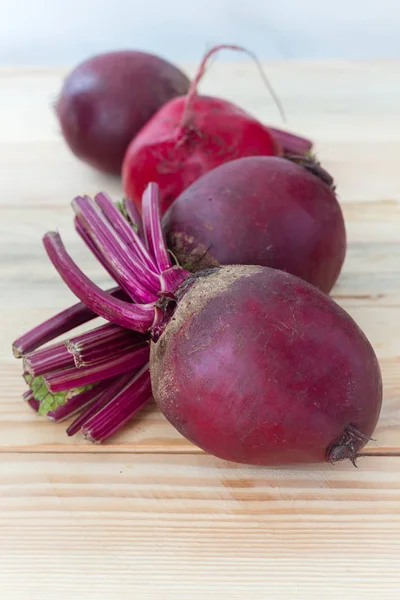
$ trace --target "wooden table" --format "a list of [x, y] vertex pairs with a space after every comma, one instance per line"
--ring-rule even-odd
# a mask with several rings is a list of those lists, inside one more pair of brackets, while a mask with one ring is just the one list
[[[400, 63], [319, 63], [285, 62], [264, 65], [286, 109], [288, 126], [315, 139], [320, 159], [335, 177], [347, 224], [349, 246], [345, 266], [333, 296], [360, 323], [377, 351], [383, 369], [385, 402], [374, 442], [369, 444], [357, 470], [350, 463], [304, 468], [268, 469], [242, 467], [206, 456], [177, 434], [153, 406], [145, 411], [108, 445], [96, 446], [64, 434], [65, 424], [55, 426], [33, 414], [22, 401], [21, 363], [11, 357], [11, 340], [24, 331], [74, 300], [46, 258], [40, 239], [45, 230], [59, 227], [71, 252], [91, 277], [103, 286], [108, 282], [73, 232], [69, 202], [75, 194], [107, 190], [117, 199], [122, 195], [119, 182], [102, 176], [73, 158], [62, 142], [51, 107], [60, 85], [62, 70], [2, 69], [0, 73], [0, 301], [1, 305], [0, 394], [0, 596], [6, 600], [100, 600], [208, 600], [259, 599], [394, 600], [400, 593], [400, 111]], [[231, 98], [269, 123], [280, 124], [273, 106], [251, 63], [214, 63], [201, 89]]]

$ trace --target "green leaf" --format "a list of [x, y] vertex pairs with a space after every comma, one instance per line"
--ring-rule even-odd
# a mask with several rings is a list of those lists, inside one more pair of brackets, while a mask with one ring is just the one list
[[47, 415], [47, 413], [59, 407], [66, 403], [66, 398], [67, 392], [51, 393], [48, 391], [46, 396], [41, 400], [38, 413], [41, 415]]
[[29, 373], [24, 375], [25, 380], [28, 384], [33, 392], [34, 398], [40, 402], [38, 413], [41, 415], [47, 415], [48, 412], [52, 411], [66, 403], [70, 398], [84, 391], [92, 389], [95, 384], [91, 384], [86, 386], [82, 386], [61, 392], [52, 393], [48, 388], [43, 377], [39, 376], [33, 378]]

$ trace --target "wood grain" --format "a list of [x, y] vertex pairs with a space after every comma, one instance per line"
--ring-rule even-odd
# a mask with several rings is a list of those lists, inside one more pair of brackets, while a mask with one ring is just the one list
[[[1, 311], [0, 376], [0, 596], [8, 600], [68, 599], [147, 600], [261, 599], [288, 600], [393, 600], [398, 597], [400, 556], [400, 179], [397, 172], [400, 149], [400, 63], [327, 63], [281, 62], [264, 66], [286, 109], [287, 127], [314, 138], [319, 158], [334, 176], [346, 221], [349, 246], [343, 273], [333, 291], [334, 298], [356, 319], [375, 347], [382, 368], [385, 400], [374, 441], [367, 446], [356, 470], [349, 464], [280, 469], [249, 468], [220, 461], [201, 452], [180, 436], [151, 404], [110, 443], [98, 447], [64, 434], [65, 423], [56, 426], [33, 414], [22, 401], [21, 364], [11, 356], [10, 343], [22, 332], [75, 300], [48, 262], [39, 239], [47, 229], [60, 229], [70, 251], [89, 275], [104, 287], [109, 281], [72, 231], [70, 201], [74, 195], [107, 190], [116, 200], [122, 193], [119, 180], [100, 175], [74, 158], [62, 142], [52, 108], [65, 69], [0, 69], [0, 307]], [[265, 121], [279, 126], [278, 114], [251, 63], [215, 63], [202, 84], [202, 91], [231, 99]]]
[[322, 596], [328, 600], [377, 600], [392, 600], [397, 597], [400, 581], [400, 532], [398, 459], [364, 458], [358, 470], [346, 463], [335, 467], [279, 470], [239, 467], [204, 456], [116, 456], [112, 454], [84, 457], [66, 454], [62, 456], [9, 454], [6, 462], [0, 463], [0, 546], [2, 550], [0, 582], [3, 598], [38, 600], [52, 597], [118, 600], [132, 598], [162, 600], [218, 598], [228, 599], [263, 598], [307, 600]]

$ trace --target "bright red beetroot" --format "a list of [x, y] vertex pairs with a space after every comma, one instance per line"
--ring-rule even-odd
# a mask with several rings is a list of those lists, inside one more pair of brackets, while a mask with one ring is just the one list
[[239, 157], [257, 155], [280, 155], [283, 151], [278, 139], [281, 132], [283, 139], [291, 148], [298, 141], [305, 152], [309, 149], [309, 141], [276, 130], [274, 135], [256, 119], [237, 106], [221, 98], [197, 95], [197, 86], [204, 72], [207, 59], [220, 48], [244, 49], [234, 46], [218, 46], [211, 50], [204, 58], [187, 96], [176, 98], [161, 108], [132, 141], [127, 151], [123, 165], [123, 182], [125, 194], [134, 200], [140, 209], [142, 193], [151, 181], [159, 185], [161, 196], [161, 211], [164, 212], [181, 192], [202, 175], [219, 165]]
[[177, 198], [165, 215], [164, 222], [168, 245], [181, 264], [190, 272], [222, 264], [247, 264], [268, 266], [289, 272], [302, 278], [326, 292], [330, 291], [339, 274], [345, 257], [346, 237], [343, 216], [329, 175], [311, 160], [304, 160], [304, 167], [284, 158], [273, 157], [246, 157], [220, 166], [198, 179]]
[[[90, 310], [114, 324], [79, 336], [80, 358], [93, 359], [101, 349], [114, 358], [117, 392], [100, 378], [110, 377], [110, 370], [103, 360], [96, 374], [102, 394], [92, 404], [72, 427], [73, 433], [79, 429], [91, 440], [104, 440], [129, 419], [147, 400], [149, 392], [145, 366], [126, 384], [126, 346], [134, 353], [136, 369], [147, 359], [142, 336], [131, 338], [125, 332], [130, 329], [150, 336], [150, 375], [154, 398], [169, 421], [187, 438], [208, 452], [231, 461], [263, 465], [352, 460], [372, 435], [379, 415], [382, 393], [380, 369], [371, 345], [351, 317], [332, 300], [313, 286], [290, 274], [260, 266], [225, 266], [192, 274], [172, 264], [162, 234], [156, 185], [151, 185], [144, 195], [142, 221], [128, 208], [127, 212], [138, 227], [137, 232], [131, 229], [108, 197], [100, 193], [93, 202], [88, 196], [74, 199], [78, 230], [86, 242], [133, 303], [104, 292], [86, 277], [68, 255], [58, 234], [48, 233], [43, 240], [49, 257], [68, 286]], [[15, 342], [16, 354], [22, 354], [24, 346], [37, 347], [42, 333], [49, 341], [49, 325], [45, 324]], [[53, 390], [66, 390], [65, 369], [45, 376]], [[32, 366], [48, 366], [46, 349], [35, 352], [27, 362]], [[74, 396], [61, 407], [62, 415], [68, 412], [70, 403], [86, 402], [88, 396]], [[68, 380], [78, 384], [76, 369], [68, 367]], [[99, 335], [105, 330], [114, 344], [100, 343]], [[57, 346], [57, 360], [70, 360], [63, 348]], [[59, 315], [55, 324], [60, 331]], [[65, 331], [65, 313], [61, 320]], [[117, 353], [122, 341], [124, 350]]]
[[187, 93], [190, 81], [179, 69], [158, 56], [142, 52], [128, 50], [101, 54], [90, 58], [77, 66], [67, 77], [56, 104], [56, 111], [65, 140], [73, 153], [86, 162], [103, 171], [120, 175], [123, 158], [130, 141], [161, 106], [175, 97]]

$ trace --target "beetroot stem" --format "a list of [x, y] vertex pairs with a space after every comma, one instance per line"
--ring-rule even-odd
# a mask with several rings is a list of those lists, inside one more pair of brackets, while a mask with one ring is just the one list
[[77, 394], [69, 398], [66, 403], [59, 406], [55, 409], [47, 413], [47, 417], [54, 422], [60, 422], [75, 415], [75, 414], [94, 402], [105, 389], [110, 385], [110, 381], [104, 381], [90, 389]]
[[95, 329], [65, 341], [68, 352], [72, 354], [76, 367], [89, 366], [109, 360], [118, 354], [132, 349], [146, 340], [145, 336], [134, 331], [125, 329], [113, 324], [106, 324]]
[[135, 302], [141, 303], [143, 295], [146, 293], [142, 289], [142, 294], [137, 293], [137, 288], [131, 285], [130, 281], [127, 286], [126, 279], [116, 270], [115, 270], [111, 264], [107, 255], [100, 251], [93, 241], [87, 223], [82, 217], [82, 215], [79, 215], [74, 218], [75, 227], [80, 236], [89, 249], [115, 282], [123, 289], [129, 299]]
[[[92, 320], [98, 316], [95, 312], [86, 306], [83, 302], [79, 302], [55, 315], [21, 336], [13, 342], [13, 349], [14, 355], [18, 358], [22, 357], [23, 355], [36, 349], [59, 336], [83, 324]], [[110, 297], [125, 298], [126, 296], [119, 287], [115, 287], [103, 293]]]
[[[107, 272], [114, 280], [118, 279], [115, 274], [106, 261], [103, 256], [98, 250], [96, 246], [87, 232], [85, 228], [85, 224], [80, 221], [79, 217], [75, 216], [74, 221], [75, 228], [77, 232], [86, 245]], [[118, 281], [119, 286], [121, 281]]]
[[190, 275], [190, 273], [182, 268], [178, 267], [173, 267], [165, 271], [160, 275], [161, 285], [161, 290], [164, 295], [174, 294], [177, 289]]
[[144, 233], [147, 240], [150, 253], [154, 256], [157, 266], [159, 274], [173, 266], [167, 248], [162, 227], [161, 220], [159, 194], [159, 189], [157, 185], [153, 183], [149, 183], [142, 197], [142, 214]]
[[108, 379], [129, 371], [139, 368], [149, 360], [149, 344], [143, 343], [128, 351], [116, 355], [112, 358], [107, 357], [102, 361], [86, 367], [82, 367], [70, 366], [63, 369], [45, 374], [44, 377], [45, 382], [50, 392], [54, 393], [84, 386]]
[[153, 280], [153, 284], [157, 287], [158, 283], [158, 278], [156, 274], [157, 270], [156, 264], [150, 255], [141, 238], [130, 225], [113, 203], [105, 193], [100, 193], [95, 196], [95, 201], [109, 222], [126, 245], [137, 253], [137, 257], [146, 268], [149, 276]]
[[140, 334], [131, 330], [127, 330], [117, 325], [109, 323], [75, 336], [66, 341], [66, 345], [70, 352], [88, 350], [94, 347], [98, 347], [99, 344], [112, 343], [121, 339], [127, 339], [131, 341], [139, 342], [144, 340], [143, 334]]
[[187, 95], [185, 105], [181, 119], [180, 128], [184, 129], [189, 126], [192, 114], [192, 105], [197, 93], [197, 87], [205, 72], [208, 61], [213, 55], [223, 49], [241, 52], [247, 54], [255, 63], [260, 75], [270, 94], [279, 112], [283, 122], [286, 121], [284, 110], [281, 102], [272, 85], [265, 74], [262, 66], [259, 60], [255, 54], [247, 49], [237, 45], [225, 44], [221, 44], [213, 47], [206, 53], [201, 62], [196, 75], [191, 84]]
[[[58, 233], [50, 232], [44, 236], [43, 241], [48, 256], [66, 284], [82, 302], [49, 321], [52, 327], [43, 324], [40, 333], [24, 339], [24, 344], [15, 345], [16, 352], [21, 354], [34, 343], [39, 345], [95, 316], [104, 317], [109, 323], [46, 348], [30, 352], [25, 358], [25, 379], [32, 388], [24, 396], [34, 409], [40, 412], [45, 409], [50, 420], [60, 421], [76, 413], [81, 413], [68, 429], [68, 436], [81, 430], [86, 437], [93, 441], [103, 441], [124, 425], [152, 396], [149, 369], [149, 338], [160, 333], [175, 304], [165, 297], [173, 297], [177, 289], [191, 274], [173, 263], [167, 249], [161, 222], [158, 186], [150, 183], [143, 200], [143, 233], [147, 248], [136, 233], [131, 231], [127, 222], [105, 194], [97, 194], [96, 203], [87, 197], [76, 197], [73, 204], [76, 213], [75, 224], [78, 232], [99, 261], [120, 284], [111, 294], [103, 291], [84, 274], [69, 255]], [[36, 393], [32, 383], [39, 387], [45, 403], [35, 400]], [[128, 293], [138, 304], [124, 301]], [[32, 376], [42, 378], [32, 382]]]
[[303, 156], [307, 155], [311, 150], [314, 144], [309, 140], [292, 133], [268, 126], [268, 129], [273, 136], [278, 142], [283, 149], [285, 153], [302, 155]]
[[180, 267], [173, 267], [172, 262], [167, 247], [161, 221], [159, 194], [159, 189], [156, 183], [150, 183], [147, 187], [142, 198], [143, 227], [148, 243], [149, 250], [156, 260], [157, 265], [160, 276], [160, 283], [162, 292], [166, 295], [173, 294], [182, 282], [190, 276], [190, 273]]
[[54, 266], [66, 284], [73, 293], [96, 314], [111, 322], [126, 328], [145, 333], [151, 325], [155, 316], [154, 306], [150, 304], [135, 305], [112, 297], [92, 282], [79, 268], [69, 255], [66, 250], [59, 234], [55, 232], [49, 232], [43, 237], [43, 242], [48, 255]]
[[99, 343], [96, 347], [88, 348], [74, 348], [72, 353], [76, 368], [89, 367], [102, 364], [120, 354], [124, 354], [131, 351], [137, 347], [137, 342], [133, 341], [127, 337], [125, 338], [121, 338], [110, 343]]
[[161, 223], [160, 202], [160, 194], [158, 185], [154, 183], [149, 183], [142, 197], [143, 225], [144, 233], [148, 243], [149, 250], [156, 260], [157, 266], [159, 273], [159, 282], [161, 290], [165, 295], [173, 295], [182, 282], [190, 276], [190, 273], [179, 267], [173, 267], [165, 239]]
[[132, 373], [127, 373], [118, 377], [110, 383], [109, 381], [105, 382], [107, 384], [105, 388], [94, 400], [71, 424], [66, 431], [68, 436], [72, 436], [76, 434], [89, 419], [96, 414], [121, 391], [132, 377]]
[[143, 242], [147, 249], [147, 243], [144, 237], [142, 221], [141, 217], [137, 208], [133, 200], [129, 197], [124, 199], [123, 205], [131, 223], [133, 227], [135, 227], [140, 238]]
[[31, 389], [30, 389], [23, 393], [23, 398], [32, 409], [37, 413], [39, 410], [40, 405], [40, 401], [35, 398], [33, 393]]
[[151, 390], [150, 375], [148, 365], [145, 365], [111, 401], [93, 417], [87, 421], [82, 428], [82, 432], [89, 441], [96, 442], [102, 442], [108, 438], [130, 420], [135, 413], [151, 399]]
[[68, 350], [64, 342], [60, 342], [60, 343], [52, 345], [43, 349], [35, 350], [24, 357], [24, 367], [29, 373], [35, 377], [42, 375], [47, 372], [63, 368], [74, 364], [74, 358]]
[[128, 248], [118, 236], [116, 232], [93, 201], [87, 197], [76, 197], [72, 204], [75, 211], [84, 228], [118, 280], [122, 282], [124, 287], [135, 302], [151, 302], [157, 300], [157, 288], [145, 269], [134, 253], [130, 252]]

